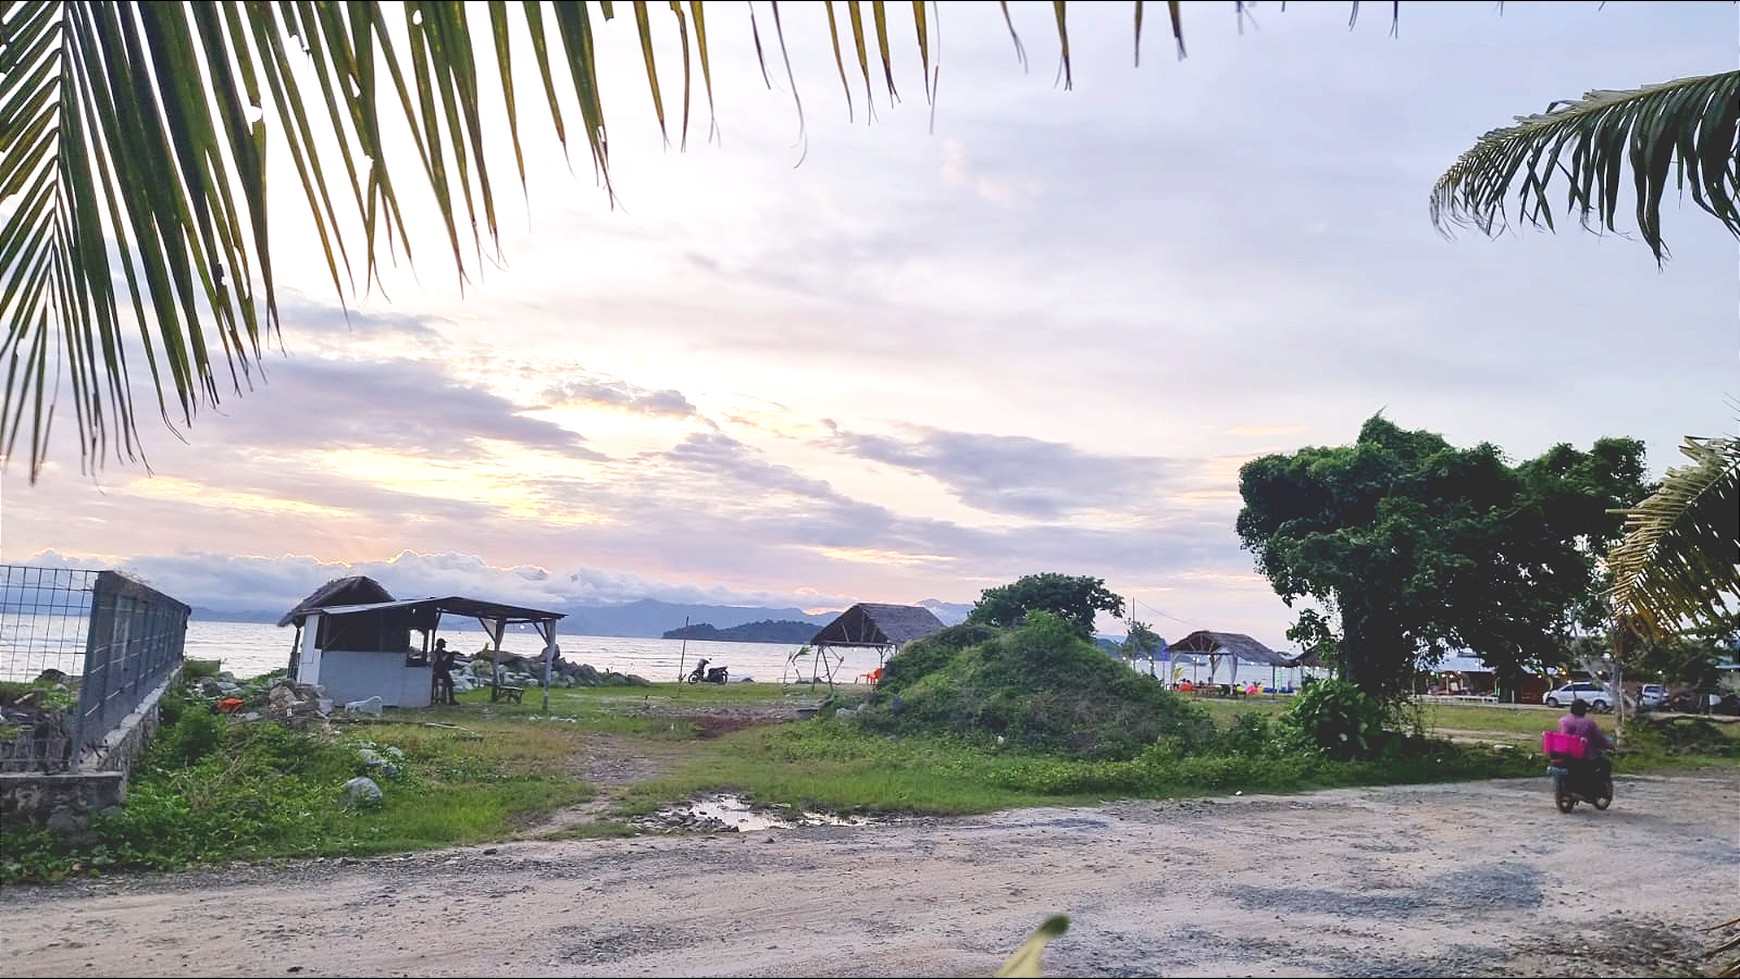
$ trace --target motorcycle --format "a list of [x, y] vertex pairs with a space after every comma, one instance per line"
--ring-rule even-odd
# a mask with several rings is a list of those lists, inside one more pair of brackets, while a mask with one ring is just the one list
[[1570, 813], [1579, 802], [1586, 802], [1599, 811], [1605, 811], [1613, 800], [1613, 785], [1610, 760], [1586, 758], [1587, 748], [1584, 738], [1555, 732], [1543, 732], [1543, 751], [1548, 760], [1548, 772], [1552, 780], [1556, 807], [1563, 813]]
[[711, 683], [724, 684], [728, 682], [728, 667], [708, 668], [709, 659], [701, 659], [693, 671], [688, 674], [686, 682], [693, 683], [706, 682]]

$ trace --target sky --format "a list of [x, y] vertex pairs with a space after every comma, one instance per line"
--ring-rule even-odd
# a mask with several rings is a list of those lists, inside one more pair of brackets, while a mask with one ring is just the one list
[[[1012, 5], [1029, 61], [1025, 72], [994, 4], [942, 4], [936, 104], [928, 107], [911, 43], [896, 48], [897, 105], [878, 84], [870, 121], [860, 78], [847, 109], [819, 4], [782, 8], [802, 117], [777, 59], [764, 86], [744, 5], [717, 6], [708, 21], [718, 137], [710, 140], [701, 93], [686, 147], [660, 139], [631, 17], [599, 27], [614, 201], [599, 188], [583, 147], [565, 160], [544, 118], [522, 107], [528, 187], [512, 186], [511, 154], [496, 164], [502, 239], [461, 285], [427, 207], [412, 207], [414, 263], [388, 264], [379, 284], [340, 303], [285, 159], [271, 188], [283, 329], [265, 358], [265, 382], [203, 410], [179, 436], [142, 411], [147, 464], [112, 461], [84, 475], [69, 425], [36, 484], [18, 459], [0, 472], [0, 562], [120, 568], [197, 607], [282, 611], [336, 575], [369, 573], [399, 597], [457, 593], [534, 605], [638, 599], [835, 609], [854, 602], [972, 601], [985, 589], [1043, 570], [1099, 577], [1169, 640], [1199, 628], [1245, 633], [1282, 650], [1291, 618], [1235, 535], [1238, 467], [1258, 455], [1350, 442], [1373, 413], [1464, 445], [1492, 441], [1518, 462], [1559, 443], [1626, 435], [1644, 440], [1654, 474], [1675, 463], [1682, 437], [1732, 432], [1740, 386], [1735, 239], [1687, 200], [1664, 207], [1671, 259], [1659, 267], [1636, 237], [1582, 231], [1439, 234], [1426, 209], [1432, 182], [1482, 133], [1563, 98], [1734, 68], [1740, 24], [1732, 3], [1404, 4], [1394, 38], [1386, 5], [1367, 4], [1350, 30], [1347, 4], [1258, 5], [1241, 26], [1230, 3], [1185, 4], [1188, 59], [1177, 60], [1164, 18], [1150, 15], [1135, 67], [1128, 4], [1071, 5], [1072, 87], [1059, 83], [1051, 5]], [[673, 117], [680, 61], [671, 47], [660, 62]], [[892, 36], [910, 38], [910, 9], [890, 4]], [[539, 91], [535, 76], [520, 77], [522, 106]]]

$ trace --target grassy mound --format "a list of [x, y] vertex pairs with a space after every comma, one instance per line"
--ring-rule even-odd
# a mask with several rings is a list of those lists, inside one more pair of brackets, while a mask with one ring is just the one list
[[1084, 759], [1129, 759], [1165, 738], [1185, 750], [1212, 744], [1216, 735], [1207, 713], [1097, 650], [1059, 617], [1035, 611], [1015, 630], [992, 630], [982, 626], [956, 626], [909, 645], [889, 660], [876, 703], [862, 711], [859, 718], [868, 728], [894, 734], [957, 735], [993, 741], [998, 737], [1018, 747]]

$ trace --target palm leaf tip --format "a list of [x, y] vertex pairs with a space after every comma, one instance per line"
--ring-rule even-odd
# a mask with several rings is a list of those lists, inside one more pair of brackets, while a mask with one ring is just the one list
[[1435, 183], [1430, 202], [1431, 220], [1446, 235], [1453, 225], [1472, 226], [1489, 236], [1508, 228], [1510, 205], [1521, 222], [1553, 230], [1556, 198], [1587, 227], [1618, 231], [1625, 169], [1631, 170], [1631, 200], [1639, 233], [1660, 263], [1667, 255], [1660, 222], [1660, 204], [1670, 185], [1681, 191], [1688, 188], [1695, 203], [1740, 237], [1740, 71], [1679, 79], [1636, 89], [1590, 91], [1582, 99], [1554, 103], [1542, 114], [1518, 117], [1516, 125], [1488, 132]]
[[1000, 979], [1004, 977], [1041, 977], [1041, 955], [1046, 944], [1065, 933], [1068, 928], [1068, 918], [1064, 915], [1052, 915], [1030, 934], [1026, 940], [1011, 954], [994, 975]]

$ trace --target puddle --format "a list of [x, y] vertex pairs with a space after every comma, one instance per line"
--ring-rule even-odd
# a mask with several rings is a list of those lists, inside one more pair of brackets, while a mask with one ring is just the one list
[[705, 797], [683, 805], [662, 809], [640, 822], [653, 828], [699, 830], [703, 831], [746, 832], [814, 826], [866, 826], [874, 822], [869, 817], [858, 815], [845, 816], [817, 811], [794, 811], [789, 805], [757, 810], [736, 795], [724, 794]]

